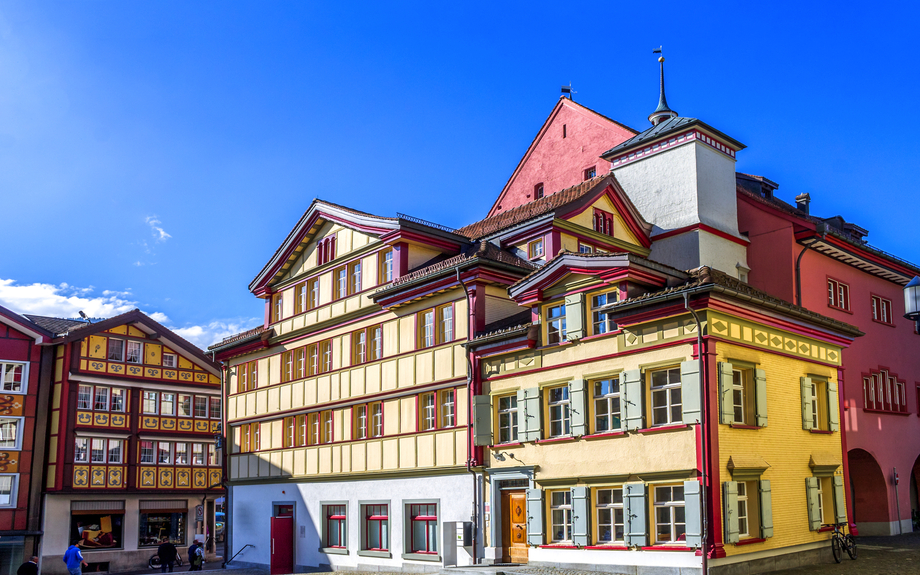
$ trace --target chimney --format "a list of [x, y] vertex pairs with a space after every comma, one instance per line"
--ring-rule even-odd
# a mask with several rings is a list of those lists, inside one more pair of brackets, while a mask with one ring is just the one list
[[799, 195], [795, 199], [797, 208], [802, 211], [806, 214], [809, 214], [810, 196], [807, 192]]

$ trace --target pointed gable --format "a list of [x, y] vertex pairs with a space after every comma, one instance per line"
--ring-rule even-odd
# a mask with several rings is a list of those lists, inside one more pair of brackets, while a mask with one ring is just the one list
[[566, 98], [560, 98], [520, 161], [489, 212], [490, 217], [535, 200], [535, 187], [541, 184], [545, 195], [570, 187], [585, 179], [586, 171], [594, 167], [596, 175], [609, 172], [610, 163], [600, 158], [601, 154], [612, 147], [635, 136], [637, 132], [630, 128]]

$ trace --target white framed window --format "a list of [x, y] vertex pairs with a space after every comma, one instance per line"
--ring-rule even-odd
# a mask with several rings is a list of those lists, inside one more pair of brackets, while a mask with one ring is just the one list
[[421, 431], [426, 431], [436, 429], [436, 418], [435, 393], [425, 393], [420, 396], [420, 417]]
[[192, 396], [185, 394], [178, 394], [178, 415], [181, 417], [192, 417]]
[[517, 441], [518, 437], [518, 413], [517, 398], [516, 394], [498, 397], [499, 442], [500, 443], [507, 443]]
[[434, 308], [420, 313], [419, 322], [419, 331], [421, 347], [427, 348], [435, 345], [435, 331]]
[[167, 465], [172, 463], [172, 443], [168, 442], [161, 441], [157, 443], [157, 463]]
[[188, 443], [175, 443], [175, 461], [176, 465], [189, 465]]
[[217, 397], [209, 397], [209, 414], [211, 419], [221, 419], [221, 398]]
[[175, 415], [175, 399], [176, 395], [173, 393], [162, 392], [160, 395], [160, 415], [164, 415], [171, 416]]
[[90, 453], [90, 463], [106, 463], [107, 447], [107, 443], [106, 439], [100, 438], [92, 438], [90, 441], [91, 448]]
[[614, 321], [608, 319], [607, 315], [597, 310], [608, 304], [618, 301], [618, 291], [605, 292], [607, 293], [596, 294], [591, 297], [592, 329], [592, 334], [597, 335], [612, 332], [616, 330], [616, 325]]
[[110, 389], [106, 387], [96, 386], [95, 389], [94, 400], [94, 404], [93, 406], [94, 410], [105, 411], [109, 411], [109, 397]]
[[154, 464], [156, 460], [155, 457], [154, 441], [142, 440], [139, 443], [139, 462], [142, 464]]
[[107, 359], [110, 361], [117, 361], [119, 362], [124, 361], [124, 340], [112, 338], [108, 338], [108, 344]]
[[114, 412], [124, 412], [126, 408], [125, 403], [125, 396], [126, 394], [124, 389], [116, 388], [111, 388], [111, 399], [110, 410]]
[[333, 413], [330, 409], [322, 412], [323, 432], [322, 443], [330, 443], [334, 441], [333, 427], [334, 425]]
[[555, 305], [547, 308], [546, 312], [547, 332], [547, 344], [555, 344], [564, 341], [566, 336], [566, 328], [565, 305]]
[[571, 490], [550, 491], [551, 542], [566, 542], [572, 540], [572, 505]]
[[162, 363], [163, 367], [168, 368], [175, 368], [177, 365], [177, 355], [172, 353], [164, 353], [162, 357]]
[[335, 271], [336, 277], [336, 299], [340, 299], [346, 297], [348, 284], [348, 274], [347, 267], [344, 266]]
[[602, 433], [621, 429], [621, 394], [619, 377], [594, 381], [592, 386], [593, 390], [594, 412], [594, 433]]
[[93, 386], [89, 385], [79, 385], [78, 389], [77, 408], [87, 410], [92, 409], [93, 393]]
[[438, 343], [440, 344], [454, 340], [453, 312], [453, 306], [449, 304], [437, 308], [438, 322]]
[[595, 513], [597, 529], [596, 540], [598, 544], [607, 544], [623, 542], [625, 534], [624, 507], [622, 488], [597, 488], [595, 492]]
[[684, 489], [682, 485], [654, 486], [654, 505], [655, 543], [684, 543], [686, 536]]
[[362, 289], [362, 266], [360, 261], [359, 261], [349, 265], [349, 274], [350, 278], [349, 283], [349, 294], [359, 293]]
[[221, 466], [221, 451], [217, 449], [216, 445], [212, 443], [208, 444], [208, 464], [211, 466]]
[[157, 414], [158, 393], [150, 391], [143, 391], [142, 412], [145, 414]]
[[356, 439], [366, 439], [368, 436], [368, 405], [359, 405], [355, 407], [355, 421]]
[[371, 425], [372, 437], [383, 437], [383, 419], [382, 402], [376, 402], [371, 404], [370, 403], [371, 413]]
[[538, 239], [528, 243], [528, 255], [529, 259], [535, 259], [540, 258], [544, 256], [544, 241], [542, 237]]
[[674, 424], [682, 422], [681, 378], [680, 367], [656, 370], [650, 373], [651, 402], [653, 426]]
[[194, 401], [194, 416], [197, 418], [208, 418], [208, 398], [204, 396], [195, 396]]
[[27, 389], [28, 368], [28, 364], [18, 362], [2, 361], [0, 364], [0, 391], [7, 393], [26, 393]]
[[739, 537], [749, 537], [749, 514], [747, 486], [745, 482], [739, 481], [737, 485], [738, 515], [738, 523]]
[[892, 303], [890, 300], [877, 296], [872, 295], [871, 298], [873, 320], [883, 323], [892, 324]]
[[141, 342], [133, 341], [128, 341], [125, 361], [131, 363], [139, 364], [143, 362], [143, 345]]
[[15, 507], [16, 505], [17, 493], [19, 474], [0, 474], [0, 507]]
[[77, 437], [75, 440], [74, 463], [89, 463], [89, 439], [84, 437]]
[[848, 285], [833, 279], [829, 278], [827, 279], [828, 289], [828, 305], [837, 308], [848, 311], [850, 310], [849, 289]]
[[380, 268], [381, 269], [380, 276], [380, 283], [390, 283], [393, 279], [393, 273], [394, 265], [393, 258], [394, 254], [392, 249], [382, 253], [380, 260], [381, 261]]
[[192, 461], [193, 465], [205, 465], [205, 461], [204, 444], [200, 443], [192, 443]]
[[746, 375], [750, 373], [750, 370], [746, 370], [734, 369], [732, 375], [732, 395], [733, 417], [734, 423], [739, 424], [746, 424], [746, 398], [746, 387], [745, 383]]
[[455, 390], [451, 389], [448, 390], [444, 390], [439, 393], [440, 397], [440, 428], [453, 427], [455, 424]]
[[568, 385], [551, 388], [547, 390], [547, 396], [550, 426], [549, 431], [549, 437], [562, 437], [571, 435], [571, 405]]
[[23, 417], [0, 417], [0, 449], [15, 450], [21, 450]]

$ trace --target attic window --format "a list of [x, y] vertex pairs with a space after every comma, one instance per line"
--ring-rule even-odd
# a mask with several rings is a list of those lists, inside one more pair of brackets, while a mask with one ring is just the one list
[[562, 128], [562, 137], [565, 138], [567, 137], [567, 128], [565, 124], [564, 124]]
[[534, 191], [534, 198], [535, 200], [544, 197], [544, 187], [542, 183], [540, 183], [535, 186]]
[[333, 236], [327, 237], [320, 241], [317, 247], [317, 266], [320, 266], [336, 258], [336, 237], [334, 234]]
[[614, 235], [613, 215], [610, 213], [599, 209], [595, 209], [594, 212], [593, 225], [596, 232], [610, 236]]
[[596, 177], [596, 167], [589, 167], [591, 168], [587, 168], [584, 172], [584, 180], [588, 180], [593, 178]]

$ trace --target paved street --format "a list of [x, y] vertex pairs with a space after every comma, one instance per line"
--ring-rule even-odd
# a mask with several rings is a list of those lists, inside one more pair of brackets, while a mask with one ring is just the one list
[[[851, 574], [870, 575], [888, 575], [893, 574], [920, 575], [920, 532], [894, 537], [857, 537], [858, 559], [854, 561], [845, 556], [841, 564], [832, 563], [775, 572], [774, 575], [847, 575]], [[827, 554], [831, 558], [831, 550], [828, 544]]]

